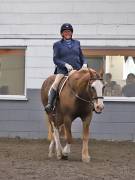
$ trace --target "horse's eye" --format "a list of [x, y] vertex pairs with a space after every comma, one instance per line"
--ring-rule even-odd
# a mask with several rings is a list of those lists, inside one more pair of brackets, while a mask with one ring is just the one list
[[92, 86], [91, 89], [94, 93], [95, 89], [94, 86], [93, 88]]

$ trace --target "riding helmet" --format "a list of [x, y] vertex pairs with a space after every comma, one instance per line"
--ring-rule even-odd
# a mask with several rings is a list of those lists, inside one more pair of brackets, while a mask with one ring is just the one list
[[62, 34], [64, 30], [70, 30], [73, 34], [73, 29], [72, 25], [68, 23], [64, 23], [61, 27], [60, 31]]

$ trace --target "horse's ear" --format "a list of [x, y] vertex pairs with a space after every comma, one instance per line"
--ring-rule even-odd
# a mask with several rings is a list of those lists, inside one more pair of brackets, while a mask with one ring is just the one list
[[104, 74], [104, 69], [102, 68], [101, 67], [98, 73], [99, 74], [102, 79]]
[[93, 77], [94, 73], [95, 75], [95, 70], [94, 70], [91, 68], [89, 68], [89, 72], [91, 77]]

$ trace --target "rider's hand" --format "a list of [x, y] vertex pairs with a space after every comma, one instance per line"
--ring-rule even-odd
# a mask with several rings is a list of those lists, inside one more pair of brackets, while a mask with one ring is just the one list
[[83, 69], [87, 68], [87, 64], [83, 64], [82, 69]]
[[69, 73], [72, 69], [73, 71], [73, 68], [70, 64], [66, 63], [65, 66], [67, 69]]

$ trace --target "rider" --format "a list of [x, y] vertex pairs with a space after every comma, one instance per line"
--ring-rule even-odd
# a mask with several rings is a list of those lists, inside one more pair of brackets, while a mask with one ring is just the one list
[[48, 95], [48, 103], [45, 107], [45, 111], [47, 112], [51, 112], [53, 109], [53, 104], [55, 100], [57, 94], [57, 90], [60, 80], [72, 70], [74, 70], [72, 69], [78, 70], [82, 68], [87, 68], [87, 61], [83, 56], [82, 51], [80, 46], [80, 42], [78, 40], [72, 39], [73, 29], [72, 25], [68, 23], [65, 23], [61, 26], [60, 33], [62, 37], [62, 39], [61, 40], [54, 43], [53, 48], [53, 61], [56, 66], [55, 71], [56, 76], [55, 80], [50, 89]]

